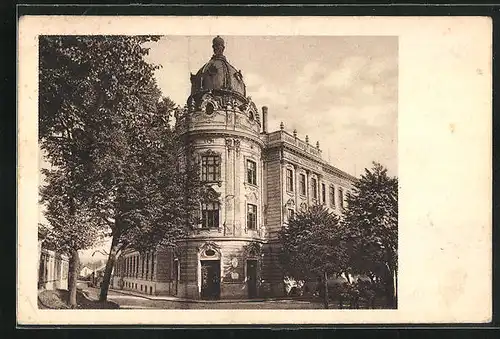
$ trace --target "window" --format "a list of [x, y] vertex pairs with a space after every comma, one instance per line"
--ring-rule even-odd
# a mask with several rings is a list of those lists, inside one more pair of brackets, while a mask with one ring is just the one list
[[317, 184], [317, 180], [315, 178], [311, 178], [311, 185], [312, 195], [313, 199], [317, 199], [318, 197]]
[[289, 207], [288, 211], [288, 215], [287, 216], [288, 220], [290, 220], [294, 218], [294, 211], [295, 213], [294, 209], [290, 209]]
[[324, 203], [326, 202], [326, 187], [324, 183], [322, 183], [321, 186], [322, 187], [321, 194], [321, 202]]
[[344, 198], [343, 189], [341, 188], [339, 188], [339, 193], [340, 205], [343, 209], [344, 205]]
[[145, 270], [146, 262], [145, 258], [146, 259], [144, 255], [141, 255], [142, 258], [141, 263], [141, 278], [144, 278]]
[[207, 103], [206, 107], [205, 108], [205, 113], [208, 115], [212, 115], [214, 112], [214, 105], [211, 103]]
[[286, 187], [287, 191], [292, 192], [294, 191], [293, 172], [291, 169], [286, 169]]
[[306, 195], [306, 176], [304, 174], [300, 174], [299, 180], [300, 192], [301, 195]]
[[219, 226], [219, 203], [217, 202], [209, 202], [207, 203], [203, 203], [202, 206], [202, 227], [205, 228], [218, 228]]
[[151, 256], [151, 280], [155, 279], [154, 278], [154, 274], [155, 262], [155, 253], [153, 252]]
[[335, 207], [335, 188], [332, 184], [332, 186], [330, 186], [330, 206]]
[[257, 183], [256, 177], [257, 179], [256, 170], [256, 164], [254, 161], [248, 160], [247, 161], [247, 182], [250, 184], [256, 185]]
[[247, 207], [247, 228], [255, 230], [257, 227], [257, 206], [252, 204], [248, 204]]
[[202, 171], [201, 176], [203, 177], [200, 179], [204, 182], [211, 182], [220, 180], [220, 157], [216, 155], [207, 155], [202, 157]]

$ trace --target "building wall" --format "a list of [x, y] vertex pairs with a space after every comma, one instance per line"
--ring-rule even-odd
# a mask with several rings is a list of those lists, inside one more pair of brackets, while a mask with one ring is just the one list
[[40, 249], [40, 257], [38, 274], [38, 289], [68, 289], [68, 280], [69, 262], [67, 257], [56, 252], [45, 249]]

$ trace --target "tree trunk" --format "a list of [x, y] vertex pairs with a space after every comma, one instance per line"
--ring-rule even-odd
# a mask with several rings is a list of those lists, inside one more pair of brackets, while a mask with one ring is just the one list
[[109, 286], [111, 282], [111, 276], [112, 272], [116, 259], [117, 254], [119, 250], [118, 241], [118, 236], [114, 235], [112, 239], [111, 247], [106, 264], [105, 270], [101, 287], [99, 301], [103, 302], [107, 301], [107, 297], [109, 289]]
[[68, 305], [72, 308], [77, 308], [77, 281], [79, 273], [78, 271], [79, 263], [79, 257], [78, 250], [72, 250], [70, 254], [69, 262], [68, 279], [68, 291], [69, 289], [68, 298]]
[[397, 277], [398, 277], [397, 272], [397, 266], [394, 270], [394, 275], [393, 273], [394, 279], [394, 307], [397, 308], [398, 300], [397, 286], [398, 282]]
[[395, 308], [397, 307], [396, 302], [395, 287], [394, 270], [387, 264], [385, 265], [387, 270], [386, 275], [384, 280], [386, 288], [385, 287], [386, 297], [388, 301], [388, 306], [391, 308]]
[[324, 308], [327, 309], [329, 308], [329, 304], [328, 287], [328, 276], [326, 270], [324, 273], [324, 294]]

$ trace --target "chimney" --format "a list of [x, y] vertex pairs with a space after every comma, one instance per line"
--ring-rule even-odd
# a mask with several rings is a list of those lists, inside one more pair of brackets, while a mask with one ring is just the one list
[[268, 108], [267, 106], [263, 106], [262, 109], [262, 116], [263, 114], [262, 123], [262, 132], [265, 134], [267, 134], [267, 122]]

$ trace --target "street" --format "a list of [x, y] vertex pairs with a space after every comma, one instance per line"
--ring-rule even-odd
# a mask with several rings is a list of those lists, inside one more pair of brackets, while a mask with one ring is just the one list
[[[233, 302], [201, 302], [183, 301], [161, 300], [154, 300], [143, 297], [121, 293], [113, 291], [109, 291], [108, 296], [108, 300], [117, 303], [121, 309], [323, 309], [321, 302], [316, 303], [308, 301], [290, 300], [249, 301]], [[86, 287], [84, 289], [92, 299], [98, 299], [99, 290], [94, 288]]]

